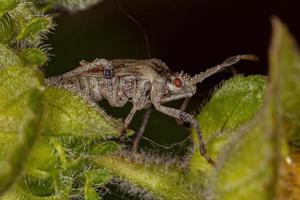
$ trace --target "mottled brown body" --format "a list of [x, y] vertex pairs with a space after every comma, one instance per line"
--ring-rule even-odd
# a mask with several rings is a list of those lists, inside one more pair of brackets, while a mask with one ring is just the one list
[[80, 62], [80, 66], [74, 70], [58, 76], [49, 78], [46, 82], [48, 86], [58, 87], [72, 91], [84, 97], [91, 102], [97, 102], [105, 98], [113, 107], [123, 107], [128, 101], [133, 104], [133, 108], [124, 121], [124, 125], [123, 129], [127, 128], [137, 110], [145, 108], [152, 104], [155, 109], [165, 114], [188, 123], [195, 129], [199, 140], [199, 147], [201, 154], [209, 163], [214, 164], [214, 162], [206, 153], [205, 144], [203, 140], [199, 125], [194, 116], [178, 109], [167, 107], [162, 104], [175, 100], [190, 97], [194, 95], [196, 91], [196, 84], [202, 81], [206, 78], [220, 71], [226, 67], [230, 66], [242, 59], [251, 60], [255, 58], [250, 55], [239, 55], [228, 58], [221, 64], [209, 69], [204, 72], [192, 77], [186, 74], [180, 73], [172, 73], [164, 62], [158, 59], [134, 60], [133, 59], [115, 60], [97, 59], [89, 63], [84, 61]]
[[[84, 61], [81, 62], [81, 66], [71, 71], [61, 75], [47, 79], [47, 85], [67, 89], [78, 92], [83, 95], [88, 97], [95, 102], [104, 99], [108, 100], [111, 106], [116, 107], [121, 107], [129, 101], [133, 103], [138, 110], [144, 108], [150, 101], [149, 97], [151, 88], [151, 83], [154, 81], [164, 82], [166, 77], [170, 77], [170, 71], [166, 65], [158, 59], [140, 60], [114, 60], [110, 61], [103, 59], [96, 59], [95, 61], [88, 63]], [[105, 70], [108, 71], [109, 75], [104, 73]]]

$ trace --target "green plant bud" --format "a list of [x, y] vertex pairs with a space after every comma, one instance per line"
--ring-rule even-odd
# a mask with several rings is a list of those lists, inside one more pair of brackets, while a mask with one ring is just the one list
[[40, 66], [44, 65], [47, 61], [47, 56], [41, 49], [35, 48], [26, 48], [21, 51], [20, 56], [23, 60], [26, 65], [36, 66]]
[[31, 42], [35, 42], [37, 40], [41, 39], [40, 36], [42, 34], [48, 31], [52, 26], [52, 22], [51, 18], [45, 17], [33, 17], [26, 23], [22, 25], [22, 28], [20, 32], [17, 36], [16, 39], [17, 41], [26, 40]]

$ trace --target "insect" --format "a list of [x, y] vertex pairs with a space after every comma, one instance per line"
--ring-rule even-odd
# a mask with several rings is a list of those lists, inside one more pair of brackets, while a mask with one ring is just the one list
[[79, 67], [71, 71], [61, 75], [46, 79], [47, 86], [57, 87], [70, 90], [84, 97], [91, 102], [97, 102], [106, 99], [112, 107], [123, 107], [127, 102], [131, 102], [133, 106], [130, 112], [125, 119], [121, 132], [125, 132], [137, 111], [148, 107], [152, 104], [156, 110], [174, 118], [190, 124], [196, 131], [199, 142], [199, 149], [201, 154], [210, 164], [214, 165], [215, 163], [206, 152], [205, 143], [202, 136], [200, 127], [194, 116], [181, 110], [165, 106], [164, 104], [176, 100], [188, 97], [192, 97], [196, 91], [196, 85], [205, 79], [229, 66], [233, 65], [241, 60], [255, 60], [255, 55], [238, 55], [228, 58], [222, 63], [214, 67], [208, 69], [204, 72], [191, 76], [187, 74], [175, 72], [171, 72], [167, 65], [159, 59], [147, 59], [143, 60], [125, 59], [114, 60], [96, 59], [91, 62], [81, 61]]

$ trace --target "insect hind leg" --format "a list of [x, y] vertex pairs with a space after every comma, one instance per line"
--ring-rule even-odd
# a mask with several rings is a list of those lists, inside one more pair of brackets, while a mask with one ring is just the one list
[[143, 136], [147, 125], [152, 111], [152, 108], [151, 107], [147, 109], [143, 117], [143, 121], [137, 134], [135, 138], [134, 139], [132, 149], [131, 148], [132, 153], [136, 153], [137, 151], [138, 145], [142, 137]]
[[132, 120], [137, 110], [137, 109], [134, 105], [130, 112], [125, 119], [123, 123], [123, 125], [121, 129], [121, 139], [124, 139], [125, 135], [126, 137], [126, 132], [128, 128], [128, 127]]

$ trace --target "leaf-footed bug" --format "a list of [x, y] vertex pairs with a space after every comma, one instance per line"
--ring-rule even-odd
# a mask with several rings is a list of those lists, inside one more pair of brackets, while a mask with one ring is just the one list
[[178, 109], [171, 108], [163, 105], [168, 102], [188, 97], [192, 97], [196, 91], [196, 84], [201, 82], [208, 77], [230, 66], [235, 64], [241, 60], [256, 60], [255, 55], [237, 55], [227, 59], [222, 63], [214, 67], [208, 69], [204, 72], [191, 76], [187, 74], [176, 72], [172, 73], [164, 62], [158, 59], [147, 59], [143, 60], [127, 59], [112, 60], [100, 59], [96, 59], [91, 62], [80, 62], [81, 66], [71, 71], [61, 75], [46, 79], [46, 85], [70, 90], [84, 97], [88, 101], [92, 103], [105, 99], [114, 107], [122, 107], [129, 101], [134, 105], [124, 121], [124, 125], [121, 132], [125, 132], [137, 110], [149, 107], [152, 104], [156, 110], [174, 118], [190, 124], [195, 129], [199, 142], [199, 149], [201, 154], [210, 164], [214, 165], [215, 163], [206, 152], [205, 143], [202, 136], [199, 124], [193, 115]]

